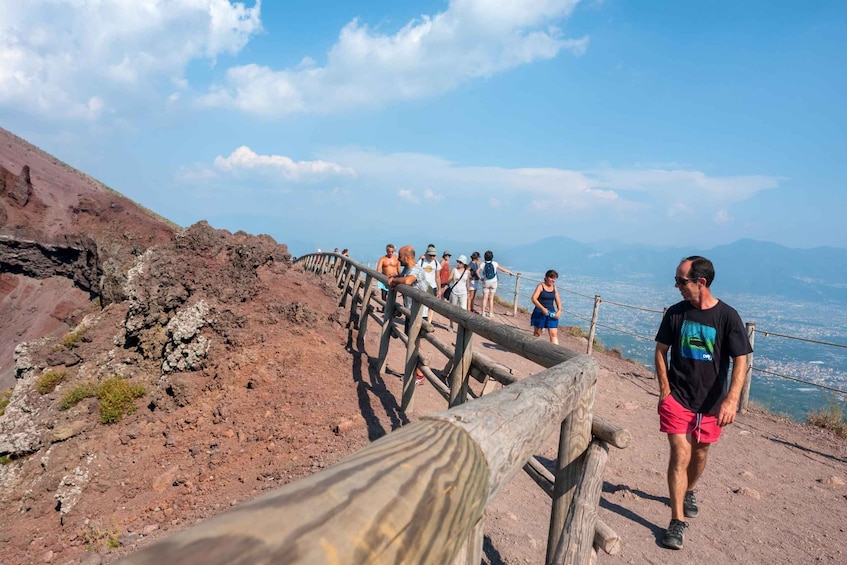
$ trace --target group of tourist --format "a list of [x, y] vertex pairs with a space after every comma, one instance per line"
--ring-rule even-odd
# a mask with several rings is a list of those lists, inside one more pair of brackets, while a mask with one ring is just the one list
[[[683, 299], [665, 312], [655, 339], [655, 370], [659, 387], [659, 429], [668, 436], [670, 452], [667, 473], [671, 521], [662, 538], [662, 544], [671, 549], [682, 549], [688, 523], [684, 519], [698, 516], [699, 508], [695, 495], [695, 488], [706, 466], [709, 448], [720, 436], [723, 428], [733, 423], [746, 375], [746, 357], [752, 350], [743, 322], [735, 310], [712, 295], [710, 287], [715, 275], [713, 263], [700, 255], [683, 258], [677, 268], [673, 282]], [[399, 260], [393, 257], [394, 246], [386, 246], [386, 256], [380, 259], [377, 269], [388, 277], [388, 289], [403, 283], [437, 296], [447, 295], [451, 303], [473, 311], [474, 296], [482, 289], [482, 314], [489, 317], [493, 310], [493, 295], [496, 290], [498, 272], [514, 274], [495, 262], [491, 251], [486, 251], [481, 262], [478, 252], [472, 252], [470, 262], [465, 255], [458, 256], [455, 267], [450, 268], [451, 254], [445, 250], [439, 263], [435, 245], [430, 244], [422, 256], [417, 258], [413, 247], [407, 245], [400, 249]], [[562, 308], [556, 284], [558, 273], [550, 269], [532, 294], [533, 310], [531, 319], [534, 335], [539, 337], [545, 327], [552, 342], [558, 344], [557, 327]], [[423, 374], [418, 373], [417, 384], [424, 382]], [[408, 296], [405, 304], [412, 305]]]
[[[464, 253], [456, 258], [455, 267], [451, 267], [452, 254], [445, 250], [438, 261], [437, 247], [432, 243], [427, 246], [425, 253], [416, 258], [415, 265], [421, 269], [420, 278], [426, 283], [418, 288], [435, 296], [440, 297], [461, 308], [486, 317], [492, 317], [494, 310], [494, 300], [499, 280], [499, 273], [515, 276], [514, 272], [504, 267], [494, 260], [494, 253], [489, 249], [482, 255], [477, 251], [471, 252], [470, 261]], [[536, 286], [531, 298], [535, 307], [530, 318], [534, 336], [539, 337], [546, 328], [550, 341], [558, 345], [557, 328], [562, 309], [561, 300], [556, 284], [558, 273], [554, 270], [548, 270], [543, 281]], [[385, 254], [378, 261], [376, 270], [390, 278], [399, 276], [405, 279], [412, 271], [405, 272], [405, 264], [400, 257], [396, 257], [394, 244], [387, 244]], [[379, 281], [383, 301], [387, 299], [388, 286]], [[475, 309], [475, 298], [481, 296], [481, 312]], [[428, 308], [424, 307], [423, 316], [431, 321]], [[454, 332], [454, 322], [449, 320], [449, 330]], [[414, 248], [406, 245], [414, 256]]]
[[[452, 255], [449, 251], [444, 251], [439, 261], [436, 245], [430, 243], [423, 254], [416, 258], [416, 264], [421, 268], [426, 286], [425, 290], [435, 296], [443, 298], [462, 308], [487, 317], [493, 316], [493, 298], [497, 288], [499, 272], [515, 277], [515, 273], [496, 262], [492, 251], [486, 251], [482, 258], [477, 250], [471, 253], [470, 260], [463, 254], [458, 256], [454, 267], [450, 267]], [[395, 247], [391, 244], [387, 244], [385, 256], [381, 257], [377, 265], [377, 271], [389, 277], [398, 275], [403, 269], [402, 258], [394, 257]], [[482, 297], [481, 313], [475, 309], [475, 300], [478, 295]], [[389, 289], [380, 282], [380, 287], [384, 293]]]

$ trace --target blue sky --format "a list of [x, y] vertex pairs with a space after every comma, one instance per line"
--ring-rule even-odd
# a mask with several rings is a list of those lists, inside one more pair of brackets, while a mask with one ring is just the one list
[[0, 0], [0, 125], [182, 226], [205, 218], [216, 227], [269, 235], [296, 246], [344, 247], [384, 241], [468, 241], [519, 245], [557, 234], [586, 242], [612, 239], [633, 243], [709, 247], [749, 237], [794, 247], [847, 246], [845, 172], [847, 140], [847, 2], [744, 1], [678, 2], [604, 0], [302, 1], [229, 2], [224, 0]]

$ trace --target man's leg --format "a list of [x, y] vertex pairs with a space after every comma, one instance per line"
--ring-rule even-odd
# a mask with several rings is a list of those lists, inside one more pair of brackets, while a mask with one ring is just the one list
[[692, 461], [692, 444], [688, 436], [680, 434], [668, 434], [670, 449], [670, 457], [668, 467], [668, 479], [669, 495], [672, 519], [684, 520], [683, 507], [684, 492], [688, 489], [689, 481], [689, 471]]
[[704, 470], [706, 465], [709, 447], [711, 444], [692, 441], [690, 459], [687, 470], [687, 487], [685, 490], [689, 491], [694, 490], [697, 483]]

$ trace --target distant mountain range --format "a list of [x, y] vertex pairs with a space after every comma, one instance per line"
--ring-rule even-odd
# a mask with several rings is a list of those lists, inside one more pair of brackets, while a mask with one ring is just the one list
[[[671, 286], [676, 266], [683, 257], [698, 254], [712, 259], [716, 267], [715, 292], [752, 293], [791, 300], [836, 301], [847, 304], [847, 249], [830, 247], [806, 249], [789, 248], [776, 243], [743, 239], [730, 244], [707, 248], [639, 245], [610, 240], [593, 243], [583, 243], [564, 236], [548, 237], [529, 244], [509, 246], [417, 235], [380, 239], [373, 233], [348, 234], [340, 240], [354, 258], [373, 265], [384, 250], [385, 241], [392, 241], [398, 246], [410, 242], [422, 250], [430, 241], [436, 244], [439, 254], [446, 249], [451, 251], [454, 260], [462, 253], [469, 255], [472, 250], [494, 249], [496, 260], [511, 269], [527, 272], [542, 272], [553, 267], [565, 276], [569, 275], [637, 279], [653, 287]], [[321, 246], [306, 241], [286, 242], [295, 254], [311, 252]], [[322, 250], [332, 250], [329, 245]]]
[[755, 293], [792, 299], [831, 300], [847, 302], [847, 249], [824, 247], [809, 249], [793, 249], [774, 243], [744, 239], [727, 245], [700, 249], [635, 245], [607, 241], [597, 244], [585, 244], [566, 237], [549, 237], [530, 244], [500, 250], [499, 255], [503, 263], [522, 270], [541, 271], [552, 268], [568, 274], [603, 277], [648, 276], [656, 285], [671, 284], [676, 266], [683, 257], [698, 254], [709, 258], [714, 262], [716, 269], [715, 288], [733, 293]]

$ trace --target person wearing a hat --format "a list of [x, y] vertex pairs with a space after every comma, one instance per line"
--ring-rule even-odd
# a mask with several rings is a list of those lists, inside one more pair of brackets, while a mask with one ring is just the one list
[[451, 272], [450, 267], [450, 260], [451, 256], [450, 252], [445, 250], [442, 255], [442, 259], [440, 263], [439, 285], [443, 296], [443, 292], [445, 287], [448, 283], [450, 279]]
[[[437, 250], [434, 244], [430, 243], [428, 246], [424, 255], [419, 258], [418, 265], [424, 270], [425, 276], [425, 280], [429, 286], [429, 292], [437, 297], [441, 297], [441, 291], [439, 283], [441, 265], [437, 259]], [[422, 316], [432, 322], [432, 319], [429, 314], [429, 309], [424, 306]]]
[[[470, 286], [470, 270], [468, 267], [468, 258], [464, 255], [460, 255], [457, 260], [457, 265], [450, 274], [449, 280], [446, 288], [450, 288], [449, 297], [450, 303], [467, 310], [467, 303], [468, 293]], [[450, 319], [450, 331], [454, 331], [453, 321]]]

